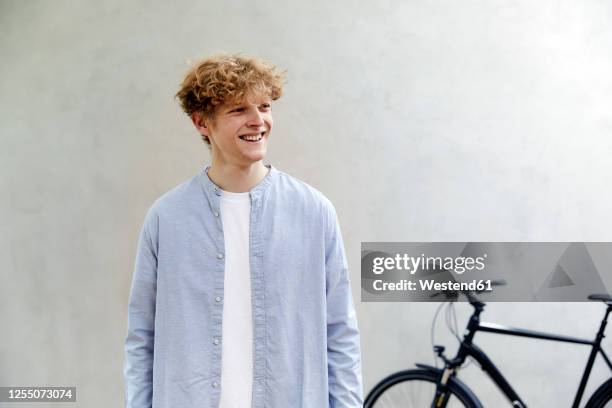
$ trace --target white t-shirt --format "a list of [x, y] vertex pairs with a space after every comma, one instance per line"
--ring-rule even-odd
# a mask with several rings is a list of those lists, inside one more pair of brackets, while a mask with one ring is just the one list
[[222, 349], [222, 367], [220, 408], [251, 408], [253, 372], [253, 334], [249, 253], [250, 210], [251, 206], [249, 193], [234, 193], [221, 191], [220, 209], [224, 234], [225, 258], [224, 295], [222, 333], [221, 345]]

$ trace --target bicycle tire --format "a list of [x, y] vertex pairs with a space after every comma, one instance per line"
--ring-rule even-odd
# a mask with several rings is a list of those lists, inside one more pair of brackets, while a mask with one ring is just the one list
[[[433, 400], [439, 375], [436, 371], [421, 369], [403, 371], [390, 375], [378, 383], [368, 394], [364, 404], [364, 408], [429, 408]], [[466, 386], [452, 378], [447, 385], [450, 395], [446, 408], [483, 408], [477, 398]]]
[[585, 406], [585, 408], [612, 408], [612, 378], [611, 378], [598, 387], [589, 400]]

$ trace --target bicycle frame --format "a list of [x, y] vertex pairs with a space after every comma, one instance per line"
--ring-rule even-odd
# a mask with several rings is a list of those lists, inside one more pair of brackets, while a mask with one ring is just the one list
[[477, 301], [469, 302], [475, 309], [468, 323], [467, 330], [459, 348], [456, 357], [446, 363], [446, 369], [453, 373], [464, 363], [466, 358], [470, 356], [476, 360], [501, 391], [511, 402], [513, 407], [525, 408], [526, 405], [499, 370], [486, 354], [472, 342], [476, 332], [485, 332], [554, 341], [586, 345], [591, 346], [591, 351], [578, 389], [571, 408], [578, 408], [591, 372], [597, 354], [601, 354], [609, 368], [612, 370], [612, 363], [601, 346], [608, 317], [612, 309], [612, 304], [607, 304], [607, 308], [595, 340], [589, 340], [540, 332], [504, 326], [491, 323], [480, 322], [480, 315], [484, 309], [485, 304]]

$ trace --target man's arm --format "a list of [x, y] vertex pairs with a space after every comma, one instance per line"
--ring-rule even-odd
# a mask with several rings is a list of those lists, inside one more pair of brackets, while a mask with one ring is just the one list
[[326, 255], [327, 311], [327, 347], [329, 394], [329, 408], [359, 408], [363, 407], [361, 365], [359, 334], [349, 281], [347, 263], [342, 239], [335, 211], [331, 205], [328, 211], [328, 218], [326, 236]]
[[128, 331], [125, 343], [125, 362], [124, 367], [126, 408], [150, 408], [152, 404], [152, 395], [153, 387], [152, 380], [156, 290], [157, 268], [157, 220], [150, 210], [145, 220], [139, 239], [128, 309]]

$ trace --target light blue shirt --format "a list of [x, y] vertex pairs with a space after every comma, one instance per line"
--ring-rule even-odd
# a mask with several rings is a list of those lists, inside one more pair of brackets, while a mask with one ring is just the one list
[[[363, 403], [359, 335], [349, 282], [345, 253], [335, 211], [331, 203], [317, 190], [269, 165], [270, 170], [265, 178], [251, 190], [250, 257], [253, 324], [253, 408], [361, 408]], [[220, 211], [220, 189], [207, 176], [208, 166], [190, 179], [160, 197], [147, 213], [139, 240], [128, 310], [128, 331], [125, 343], [126, 408], [218, 408], [221, 385], [222, 318], [224, 287], [224, 239]]]

